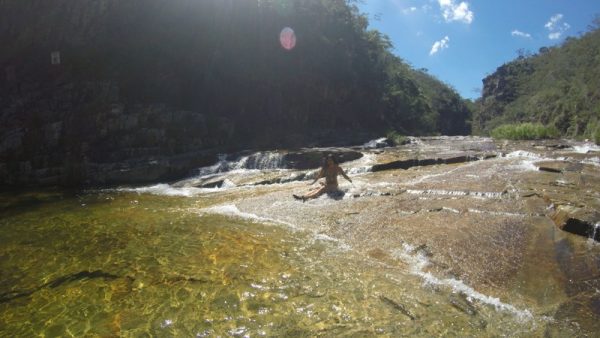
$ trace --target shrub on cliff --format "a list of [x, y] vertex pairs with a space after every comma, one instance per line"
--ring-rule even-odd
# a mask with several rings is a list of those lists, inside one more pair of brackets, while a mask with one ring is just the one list
[[386, 133], [386, 137], [394, 143], [394, 145], [402, 145], [406, 144], [408, 140], [407, 137], [400, 133], [394, 130], [391, 130]]
[[596, 144], [600, 144], [600, 121], [594, 118], [595, 119], [590, 120], [585, 129], [584, 136], [586, 139], [590, 139], [596, 143]]
[[496, 139], [526, 140], [548, 139], [553, 138], [557, 138], [560, 134], [556, 127], [552, 126], [547, 126], [537, 123], [524, 123], [522, 124], [508, 124], [497, 127], [491, 131], [491, 136]]

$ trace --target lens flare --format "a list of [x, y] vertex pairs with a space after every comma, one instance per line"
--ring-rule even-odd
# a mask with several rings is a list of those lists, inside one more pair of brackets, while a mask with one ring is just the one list
[[289, 27], [284, 27], [286, 28], [283, 28], [280, 34], [280, 43], [283, 48], [287, 50], [291, 50], [295, 47], [296, 43], [296, 37], [295, 33], [293, 29]]

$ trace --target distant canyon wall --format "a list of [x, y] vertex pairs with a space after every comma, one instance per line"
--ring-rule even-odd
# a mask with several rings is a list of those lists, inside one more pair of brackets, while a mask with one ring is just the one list
[[[432, 77], [415, 71], [389, 52], [390, 44], [381, 34], [367, 30], [367, 20], [344, 0], [310, 0], [294, 2], [215, 0], [43, 0], [0, 1], [0, 179], [0, 185], [99, 185], [148, 182], [178, 178], [215, 161], [217, 153], [241, 150], [351, 143], [357, 143], [390, 130], [403, 130], [409, 133], [465, 133], [468, 112], [460, 96]], [[297, 47], [290, 51], [279, 46], [279, 32], [288, 25], [297, 31]]]

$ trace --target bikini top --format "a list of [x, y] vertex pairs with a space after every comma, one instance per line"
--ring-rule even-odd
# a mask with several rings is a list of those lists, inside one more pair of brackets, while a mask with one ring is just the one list
[[329, 168], [323, 169], [322, 170], [321, 177], [325, 177], [326, 179], [326, 184], [329, 185], [336, 185], [338, 184], [337, 180], [337, 176], [339, 171], [339, 167], [336, 166], [334, 170], [329, 170]]

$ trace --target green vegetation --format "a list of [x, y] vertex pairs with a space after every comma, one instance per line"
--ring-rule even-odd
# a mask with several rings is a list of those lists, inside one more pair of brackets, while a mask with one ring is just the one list
[[525, 123], [520, 124], [508, 124], [497, 127], [490, 132], [491, 136], [496, 139], [526, 140], [531, 140], [555, 138], [559, 136], [559, 131], [553, 126], [545, 126], [541, 124]]
[[590, 121], [587, 125], [585, 130], [584, 137], [593, 141], [597, 144], [600, 144], [600, 120], [594, 118], [590, 120]]
[[396, 145], [402, 145], [406, 143], [407, 141], [407, 137], [401, 134], [396, 131], [391, 130], [386, 133], [386, 137], [390, 140]]
[[473, 117], [473, 134], [487, 134], [495, 128], [503, 124], [529, 122], [556, 127], [562, 136], [577, 138], [594, 138], [598, 131], [600, 118], [600, 35], [600, 17], [590, 27], [590, 31], [578, 38], [568, 37], [561, 46], [540, 49], [536, 55], [521, 54], [517, 59], [498, 68], [496, 72], [484, 79], [483, 93]]
[[[120, 102], [131, 104], [156, 104], [201, 114], [208, 128], [189, 132], [200, 133], [205, 146], [231, 146], [240, 148], [302, 144], [316, 135], [341, 135], [364, 132], [375, 134], [391, 129], [414, 135], [441, 133], [446, 134], [470, 134], [469, 126], [463, 122], [470, 117], [470, 111], [456, 91], [424, 72], [415, 70], [400, 58], [392, 54], [392, 44], [387, 36], [368, 28], [368, 21], [352, 0], [309, 0], [295, 1], [277, 0], [231, 1], [148, 0], [142, 3], [122, 1], [112, 2], [110, 6], [97, 6], [93, 0], [64, 0], [60, 7], [52, 1], [30, 5], [20, 2], [0, 5], [0, 66], [9, 66], [19, 59], [18, 76], [34, 83], [23, 87], [49, 86], [49, 94], [53, 88], [47, 80], [58, 73], [44, 61], [49, 50], [61, 50], [63, 62], [60, 67], [61, 83], [115, 82]], [[284, 50], [279, 43], [279, 34], [286, 25], [296, 32], [297, 44], [293, 50]], [[85, 116], [77, 112], [81, 126], [95, 123], [94, 111]], [[104, 141], [74, 140], [74, 143], [104, 144]], [[39, 13], [44, 13], [44, 20], [38, 20]], [[173, 137], [188, 137], [180, 132]]]

